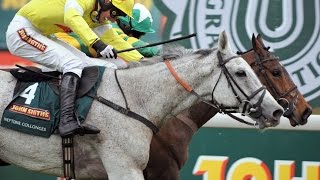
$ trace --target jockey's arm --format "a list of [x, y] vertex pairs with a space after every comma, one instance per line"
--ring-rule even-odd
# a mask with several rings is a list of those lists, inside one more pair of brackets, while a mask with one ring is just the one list
[[[64, 22], [67, 26], [71, 28], [73, 32], [75, 32], [89, 49], [88, 53], [93, 51], [91, 47], [93, 43], [94, 43], [101, 38], [102, 41], [107, 44], [111, 45], [116, 49], [120, 50], [125, 49], [132, 48], [132, 47], [129, 43], [125, 41], [115, 32], [111, 29], [104, 32], [100, 37], [91, 29], [87, 23], [83, 18], [83, 14], [84, 10], [79, 4], [76, 3], [69, 6], [66, 5], [65, 10]], [[129, 52], [120, 53], [118, 56], [127, 61], [140, 61], [143, 57], [138, 51], [134, 50]]]
[[[148, 45], [148, 43], [137, 38], [129, 36], [123, 32], [120, 28], [113, 28], [121, 38], [130, 44], [131, 44], [132, 47], [140, 47]], [[145, 57], [151, 57], [156, 56], [160, 54], [160, 49], [154, 46], [152, 47], [146, 47], [138, 49], [137, 51]]]
[[[80, 39], [78, 35], [73, 32], [70, 33], [60, 32], [58, 33], [53, 34], [53, 38], [54, 37], [65, 42], [74, 47], [85, 53], [87, 56], [92, 57], [97, 57], [97, 54], [93, 48], [89, 46], [85, 45], [85, 43]], [[104, 43], [112, 45], [112, 46], [119, 50], [131, 48], [133, 47], [127, 42], [121, 38], [119, 39], [117, 38], [111, 41], [109, 37], [109, 36], [111, 32], [112, 35], [113, 31], [105, 31], [105, 32], [101, 37], [101, 39]], [[128, 62], [133, 61], [140, 61], [144, 56], [140, 54], [137, 50], [132, 50], [134, 51], [130, 51], [118, 54], [119, 57]]]
[[[147, 57], [151, 57], [156, 56], [160, 54], [160, 49], [156, 47], [143, 47], [145, 48], [141, 48], [137, 50], [144, 56]], [[129, 42], [134, 47], [140, 47], [148, 45], [149, 44], [141, 40], [134, 37], [128, 37], [127, 42]]]
[[[103, 32], [103, 33], [100, 37], [101, 39], [104, 43], [112, 45], [115, 49], [120, 50], [128, 49], [133, 47], [133, 46], [122, 38], [114, 29], [115, 28], [111, 28]], [[131, 50], [133, 51], [124, 52], [117, 55], [126, 61], [140, 61], [144, 56], [140, 54], [137, 50]]]
[[67, 26], [71, 28], [71, 30], [77, 34], [84, 42], [87, 46], [91, 46], [92, 44], [98, 40], [99, 40], [98, 36], [94, 33], [82, 16], [83, 16], [84, 12], [84, 9], [76, 2], [72, 4], [66, 4], [64, 11], [64, 22]]

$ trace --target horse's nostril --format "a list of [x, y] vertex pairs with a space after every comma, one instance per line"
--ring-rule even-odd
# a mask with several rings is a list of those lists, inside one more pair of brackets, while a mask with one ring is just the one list
[[273, 115], [275, 118], [280, 120], [280, 118], [283, 114], [284, 113], [283, 110], [279, 109], [275, 111], [274, 110]]
[[308, 118], [312, 113], [312, 109], [310, 108], [306, 108], [303, 114], [301, 121], [301, 125], [303, 125], [307, 123]]
[[278, 102], [278, 104], [282, 106], [285, 111], [288, 110], [289, 106], [289, 104], [288, 100], [284, 98], [280, 98], [277, 102]]

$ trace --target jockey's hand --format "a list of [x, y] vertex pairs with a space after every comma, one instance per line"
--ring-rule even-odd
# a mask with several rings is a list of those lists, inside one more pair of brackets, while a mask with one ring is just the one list
[[117, 53], [115, 49], [111, 45], [107, 45], [100, 40], [96, 41], [92, 46], [93, 49], [95, 49], [95, 51], [103, 57], [106, 58], [112, 58], [116, 59], [117, 57]]

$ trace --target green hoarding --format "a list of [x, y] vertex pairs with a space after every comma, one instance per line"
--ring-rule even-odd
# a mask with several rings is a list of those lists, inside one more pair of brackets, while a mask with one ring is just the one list
[[0, 3], [0, 15], [1, 13], [0, 20], [1, 24], [0, 29], [0, 50], [6, 50], [7, 48], [5, 40], [5, 33], [7, 29], [7, 27], [11, 20], [14, 16], [17, 10], [29, 1], [25, 0], [1, 0]]
[[[303, 168], [302, 164], [308, 162], [316, 162], [318, 170], [316, 173], [320, 173], [320, 146], [319, 141], [320, 135], [320, 131], [303, 131], [281, 130], [268, 130], [264, 132], [260, 132], [255, 129], [214, 128], [202, 128], [194, 137], [190, 149], [190, 156], [186, 165], [181, 172], [181, 179], [186, 180], [220, 180], [215, 177], [222, 177], [231, 180], [241, 180], [248, 176], [254, 177], [258, 180], [276, 180], [279, 176], [284, 177], [293, 173], [294, 177], [301, 177], [305, 180], [318, 180], [320, 174], [303, 174]], [[293, 165], [294, 171], [285, 171], [279, 172], [281, 165], [275, 166], [276, 161], [294, 161]], [[222, 167], [206, 165], [206, 163], [222, 163], [221, 157], [226, 157], [226, 168]], [[250, 162], [257, 165], [255, 166], [244, 165]], [[265, 167], [260, 166], [259, 161], [265, 163]], [[237, 173], [236, 169], [244, 173]], [[236, 178], [229, 178], [236, 175]], [[282, 180], [292, 180], [288, 179], [277, 179]], [[271, 175], [271, 179], [267, 178]], [[260, 175], [257, 175], [259, 171]]]
[[0, 179], [3, 180], [55, 180], [58, 178], [51, 176], [45, 175], [29, 171], [26, 170], [15, 166], [7, 166], [5, 167], [0, 167]]
[[[264, 130], [260, 130], [238, 122], [224, 115], [219, 114], [206, 123], [193, 137], [189, 151], [189, 158], [180, 174], [182, 180], [264, 180], [320, 180], [320, 145], [318, 141], [320, 137], [320, 126], [319, 115], [313, 115], [309, 117], [309, 121], [306, 125], [293, 128], [291, 127], [287, 118], [282, 118], [280, 123], [277, 127]], [[244, 120], [251, 121], [246, 116]]]

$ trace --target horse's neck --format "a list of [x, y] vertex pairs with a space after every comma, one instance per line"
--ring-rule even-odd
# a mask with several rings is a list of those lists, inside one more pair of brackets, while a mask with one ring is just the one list
[[[183, 142], [187, 144], [189, 144], [194, 133], [196, 133], [198, 127], [199, 129], [215, 115], [219, 112], [219, 109], [214, 108], [209, 105], [205, 103], [201, 102], [201, 103], [196, 104], [191, 107], [190, 108], [183, 111], [176, 117], [171, 118], [161, 129], [159, 134], [170, 134], [171, 138], [171, 140], [175, 141], [176, 142]], [[172, 134], [177, 134], [175, 135], [172, 136]], [[186, 121], [190, 121], [191, 122], [186, 122]]]
[[[210, 106], [205, 103], [199, 103], [194, 105], [190, 108], [180, 113], [178, 117], [173, 117], [160, 129], [159, 133], [156, 134], [152, 140], [151, 149], [152, 151], [156, 151], [152, 149], [152, 148], [157, 147], [162, 147], [156, 150], [164, 149], [168, 152], [170, 152], [170, 157], [172, 157], [172, 162], [178, 163], [177, 164], [180, 169], [185, 163], [188, 157], [188, 147], [192, 140], [192, 136], [196, 133], [196, 129], [194, 129], [194, 125], [200, 128], [218, 112], [218, 110]], [[184, 121], [186, 121], [179, 118], [189, 119], [188, 120], [192, 121], [193, 125]], [[148, 164], [157, 163], [152, 157]]]
[[[177, 113], [189, 107], [196, 101], [196, 97], [187, 92], [174, 78], [164, 63], [158, 63], [153, 65], [119, 71], [119, 80], [121, 85], [128, 100], [129, 106], [133, 111], [141, 113], [152, 119], [163, 119], [169, 115], [175, 108]], [[198, 76], [193, 74], [192, 66], [184, 64], [186, 63], [193, 63], [180, 60], [176, 60], [180, 63], [172, 63], [175, 69], [181, 77], [183, 79], [188, 82], [197, 82], [192, 84], [195, 85], [199, 84]]]
[[188, 115], [187, 115], [189, 119], [190, 119], [196, 124], [198, 128], [200, 128], [214, 116], [219, 112], [219, 109], [217, 109], [203, 102], [202, 102], [195, 105], [188, 109]]

